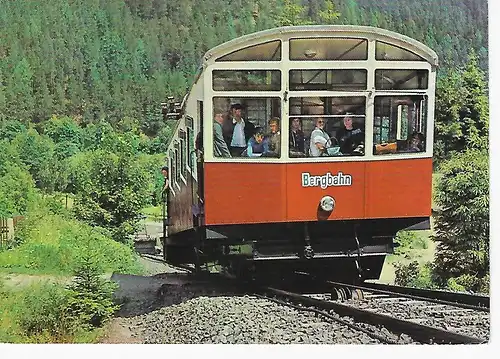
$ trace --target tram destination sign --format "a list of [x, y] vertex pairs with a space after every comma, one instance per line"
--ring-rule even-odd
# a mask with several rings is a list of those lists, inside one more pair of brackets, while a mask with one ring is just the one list
[[336, 186], [352, 186], [352, 176], [348, 174], [345, 174], [339, 171], [337, 174], [332, 174], [330, 171], [323, 175], [312, 175], [307, 172], [301, 174], [302, 180], [302, 187], [321, 187], [321, 189], [325, 189], [329, 187]]

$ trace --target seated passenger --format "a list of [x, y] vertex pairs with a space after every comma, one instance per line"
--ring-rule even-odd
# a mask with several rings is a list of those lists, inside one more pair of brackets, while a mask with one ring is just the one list
[[254, 135], [248, 142], [246, 150], [243, 152], [249, 157], [257, 157], [269, 154], [269, 145], [267, 139], [264, 139], [264, 131], [262, 127], [257, 127]]
[[338, 141], [340, 147], [340, 151], [344, 154], [364, 154], [364, 134], [362, 130], [358, 128], [354, 128], [353, 125], [352, 113], [347, 112], [343, 120], [344, 127], [340, 128], [336, 133], [336, 138]]
[[315, 152], [311, 151], [311, 156], [313, 157], [328, 156], [327, 149], [327, 142], [328, 142], [323, 136], [319, 135], [315, 137], [310, 142], [314, 144]]
[[314, 142], [316, 137], [320, 136], [324, 138], [326, 142], [325, 146], [330, 143], [330, 138], [329, 136], [324, 129], [325, 127], [325, 120], [320, 117], [316, 119], [316, 126], [314, 130], [312, 132], [310, 138], [311, 138], [310, 145], [310, 155], [313, 157], [318, 157], [320, 154]]
[[409, 140], [409, 152], [420, 152], [424, 151], [424, 135], [421, 133], [414, 131], [416, 132], [413, 132]]
[[290, 156], [296, 157], [300, 157], [305, 156], [305, 139], [303, 131], [302, 132], [301, 127], [300, 118], [295, 118], [291, 120], [290, 126], [289, 145]]
[[218, 111], [215, 115], [213, 126], [213, 149], [215, 157], [232, 157], [226, 143], [223, 137], [223, 128], [224, 118], [222, 113]]
[[278, 156], [279, 156], [281, 147], [280, 142], [279, 118], [278, 117], [274, 117], [269, 120], [270, 133], [268, 137], [269, 151], [273, 153]]

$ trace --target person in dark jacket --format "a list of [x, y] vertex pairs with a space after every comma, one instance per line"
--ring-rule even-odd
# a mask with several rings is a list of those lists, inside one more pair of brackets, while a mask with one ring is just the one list
[[242, 111], [243, 107], [240, 103], [231, 105], [230, 109], [231, 113], [231, 117], [225, 123], [223, 127], [224, 138], [230, 150], [231, 155], [236, 157], [241, 156], [243, 151], [246, 149], [247, 143], [254, 133], [256, 127], [251, 122], [242, 118]]
[[351, 113], [347, 113], [343, 120], [344, 127], [339, 129], [336, 133], [336, 138], [338, 141], [342, 154], [353, 154], [357, 149], [360, 145], [364, 144], [364, 134], [362, 130], [358, 128], [353, 128], [353, 121]]
[[295, 157], [300, 157], [305, 156], [305, 137], [303, 132], [301, 128], [301, 123], [299, 118], [292, 118], [290, 125], [289, 146], [290, 156]]

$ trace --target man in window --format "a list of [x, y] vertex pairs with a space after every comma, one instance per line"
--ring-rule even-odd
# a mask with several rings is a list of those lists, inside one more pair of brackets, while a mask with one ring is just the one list
[[233, 157], [237, 156], [237, 157], [241, 156], [246, 147], [248, 140], [252, 137], [254, 133], [255, 127], [251, 122], [245, 121], [242, 117], [242, 112], [243, 106], [238, 103], [231, 105], [230, 111], [232, 116], [229, 121], [226, 125], [225, 132], [225, 138], [229, 148], [230, 152]]
[[301, 128], [301, 123], [299, 118], [294, 118], [291, 120], [290, 127], [289, 144], [290, 156], [297, 157], [301, 157], [305, 155], [305, 139], [304, 134]]
[[274, 117], [269, 120], [269, 124], [270, 132], [268, 139], [269, 147], [269, 151], [273, 153], [274, 155], [279, 156], [280, 152], [281, 143], [280, 138], [280, 128], [279, 119], [278, 117]]
[[314, 130], [312, 132], [310, 138], [310, 155], [313, 157], [318, 157], [320, 156], [320, 152], [318, 148], [315, 143], [316, 136], [317, 137], [322, 137], [326, 140], [325, 143], [325, 147], [328, 147], [328, 144], [330, 144], [330, 139], [329, 135], [325, 132], [324, 127], [325, 129], [325, 120], [321, 117], [320, 117], [316, 119], [316, 126]]
[[231, 155], [223, 136], [223, 128], [224, 118], [222, 112], [218, 111], [215, 115], [213, 126], [213, 149], [215, 157], [231, 157]]
[[364, 142], [364, 134], [362, 130], [358, 128], [353, 128], [353, 122], [352, 113], [347, 112], [343, 120], [343, 127], [339, 129], [336, 133], [336, 138], [338, 141], [340, 147], [340, 151], [344, 154], [363, 154], [364, 152], [363, 146]]

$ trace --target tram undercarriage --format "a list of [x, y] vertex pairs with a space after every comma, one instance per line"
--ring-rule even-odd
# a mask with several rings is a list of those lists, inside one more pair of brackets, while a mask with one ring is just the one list
[[379, 278], [387, 254], [393, 253], [395, 235], [399, 230], [420, 224], [420, 228], [424, 229], [428, 227], [428, 218], [411, 218], [407, 219], [387, 219], [356, 221], [312, 222], [234, 225], [199, 227], [167, 237], [164, 241], [164, 259], [174, 265], [194, 265], [197, 270], [203, 271], [211, 265], [217, 265], [231, 274], [245, 277], [260, 278], [271, 280], [279, 279], [298, 271], [320, 276], [326, 275], [337, 280], [360, 281]]

